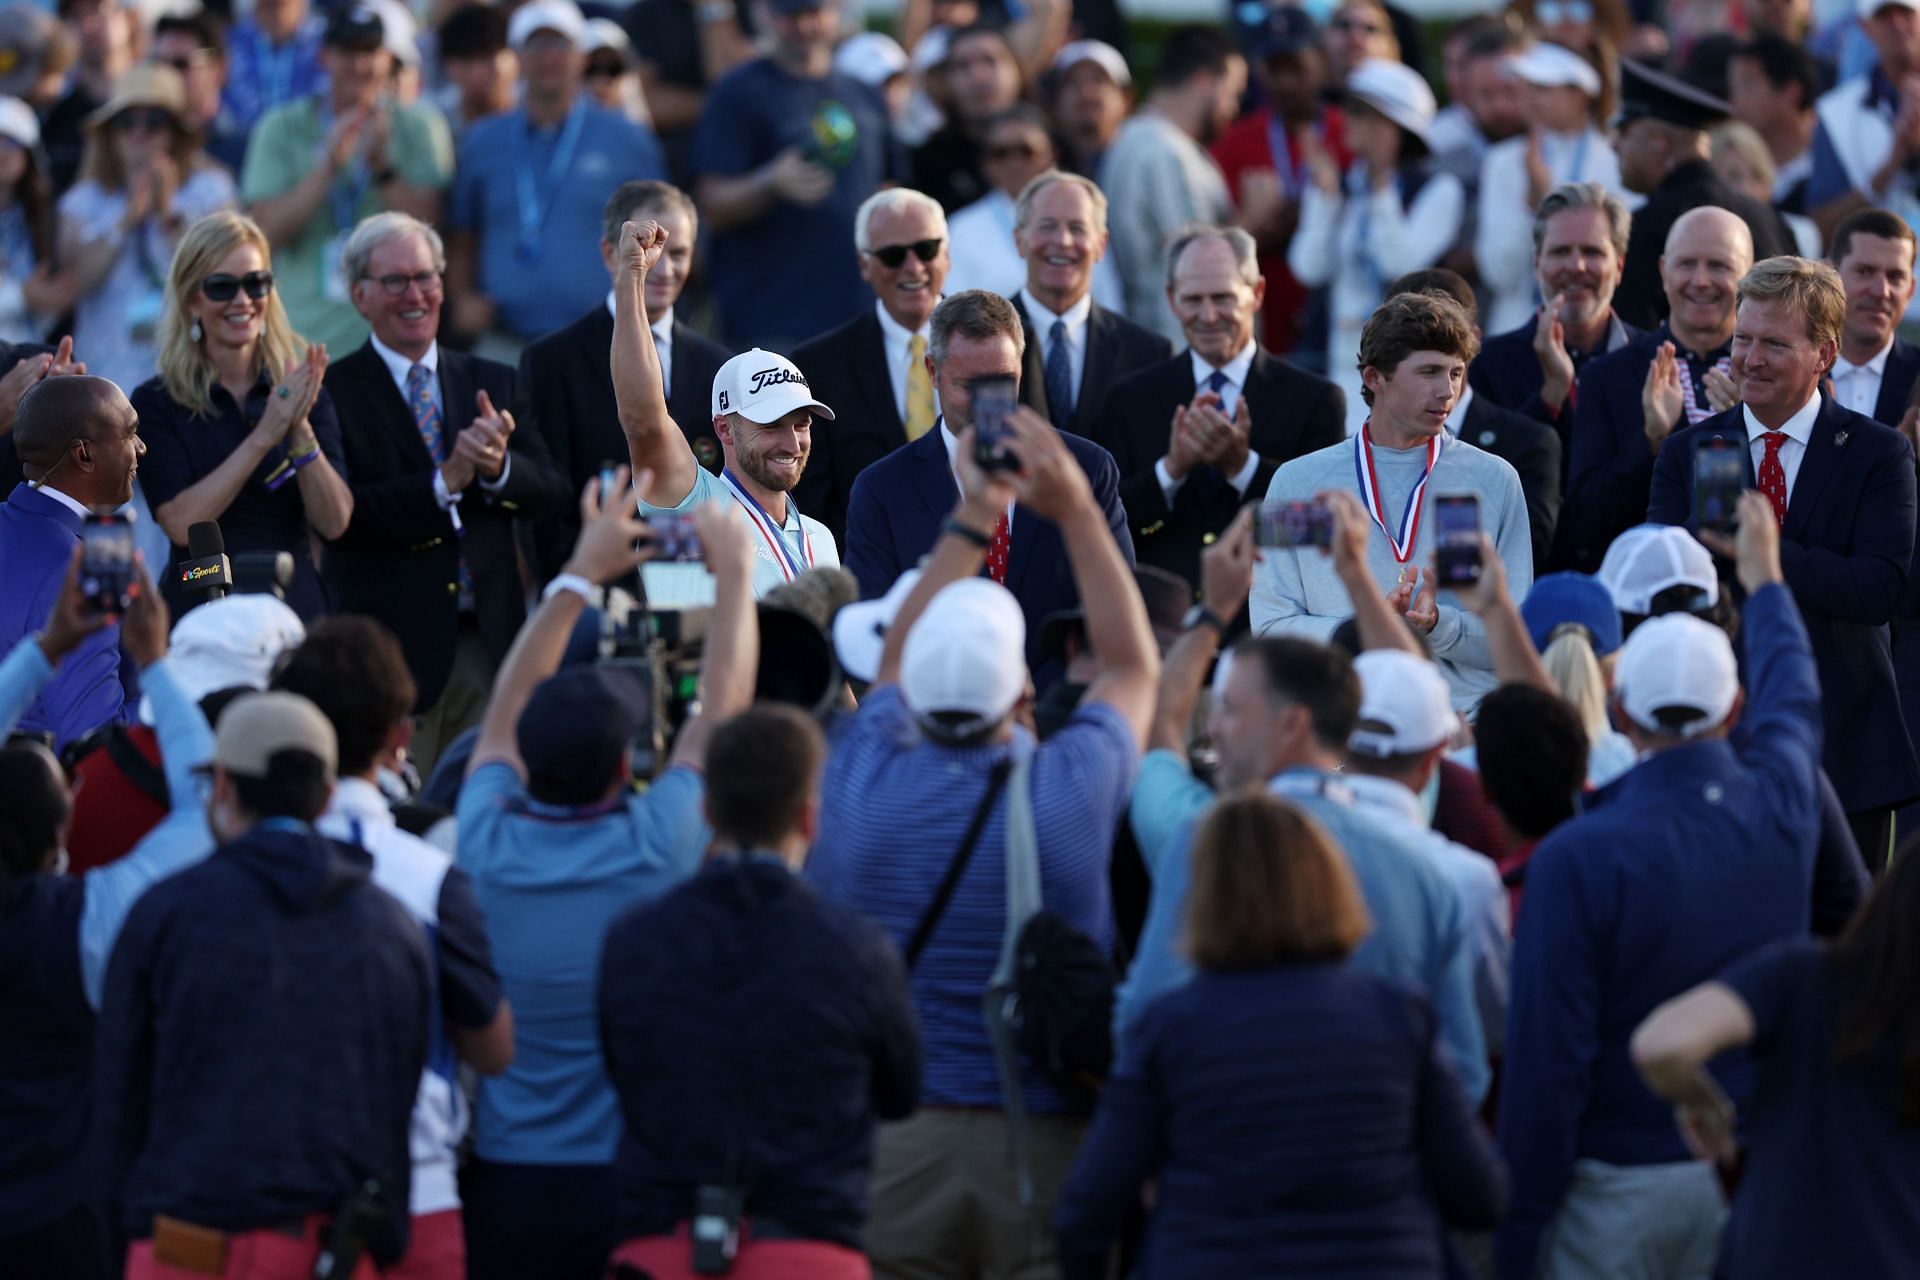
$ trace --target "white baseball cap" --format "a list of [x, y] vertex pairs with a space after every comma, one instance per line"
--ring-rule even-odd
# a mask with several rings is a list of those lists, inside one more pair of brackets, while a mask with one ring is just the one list
[[1429, 142], [1429, 130], [1438, 108], [1431, 89], [1421, 75], [1401, 62], [1369, 57], [1351, 71], [1345, 85], [1345, 91], [1421, 140], [1423, 144]]
[[577, 48], [584, 48], [587, 40], [587, 21], [579, 7], [570, 0], [534, 0], [514, 11], [509, 25], [508, 44], [517, 52], [539, 31], [550, 30], [567, 37]]
[[971, 717], [979, 729], [995, 724], [1009, 715], [1028, 683], [1025, 660], [1026, 624], [1019, 605], [1010, 591], [989, 579], [975, 577], [949, 584], [936, 594], [908, 634], [902, 657], [901, 686], [906, 705], [917, 717], [956, 712]]
[[1897, 7], [1920, 11], [1920, 0], [1858, 0], [1857, 16], [1863, 19], [1872, 17], [1883, 9]]
[[1623, 614], [1645, 615], [1651, 613], [1654, 596], [1675, 586], [1691, 586], [1700, 594], [1695, 608], [1709, 608], [1719, 601], [1719, 583], [1710, 552], [1683, 527], [1642, 523], [1622, 532], [1608, 548], [1597, 575], [1610, 592], [1616, 608]]
[[1625, 713], [1642, 728], [1656, 732], [1676, 732], [1661, 725], [1656, 713], [1669, 708], [1691, 708], [1703, 714], [1676, 730], [1680, 736], [1695, 736], [1719, 727], [1733, 707], [1739, 691], [1737, 668], [1732, 647], [1723, 629], [1686, 613], [1673, 613], [1647, 620], [1630, 635], [1618, 655], [1613, 688]]
[[714, 418], [735, 412], [760, 425], [770, 424], [799, 409], [811, 409], [816, 416], [832, 421], [836, 417], [830, 408], [812, 397], [807, 380], [798, 367], [785, 357], [756, 347], [729, 359], [715, 375], [711, 408]]
[[603, 49], [612, 49], [624, 55], [630, 55], [632, 50], [630, 37], [619, 24], [610, 19], [597, 17], [586, 21], [584, 44], [585, 51], [590, 53]]
[[905, 74], [909, 68], [909, 60], [901, 46], [890, 36], [877, 32], [862, 32], [845, 40], [834, 53], [833, 70], [851, 77], [872, 88], [878, 89], [895, 76]]
[[1061, 73], [1083, 62], [1091, 62], [1099, 66], [1117, 86], [1124, 88], [1131, 87], [1133, 82], [1129, 66], [1120, 51], [1108, 43], [1093, 39], [1080, 39], [1063, 45], [1051, 62], [1051, 71]]
[[889, 627], [922, 575], [916, 566], [903, 572], [883, 596], [843, 606], [835, 613], [832, 624], [832, 637], [837, 657], [844, 672], [858, 680], [870, 682], [875, 678]]
[[20, 99], [12, 97], [0, 97], [0, 138], [10, 139], [23, 148], [30, 151], [39, 145], [40, 138], [39, 123], [32, 109]]
[[1509, 62], [1513, 73], [1528, 84], [1542, 88], [1569, 87], [1580, 89], [1590, 97], [1599, 97], [1603, 88], [1600, 75], [1586, 59], [1563, 46], [1552, 42], [1539, 42]]
[[[305, 640], [305, 629], [298, 615], [282, 601], [272, 595], [251, 593], [232, 595], [200, 605], [185, 613], [171, 630], [167, 665], [176, 685], [195, 703], [209, 694], [236, 686], [266, 690], [279, 657]], [[143, 697], [139, 707], [140, 720], [147, 724], [155, 723], [151, 697]]]
[[1349, 750], [1355, 754], [1378, 758], [1422, 752], [1450, 741], [1458, 724], [1446, 679], [1432, 662], [1402, 650], [1367, 650], [1354, 659], [1354, 669], [1361, 682], [1362, 698], [1358, 718], [1361, 725], [1349, 736]]

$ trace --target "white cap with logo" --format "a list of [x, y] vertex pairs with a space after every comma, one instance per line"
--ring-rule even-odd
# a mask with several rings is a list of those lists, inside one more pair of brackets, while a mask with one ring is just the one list
[[807, 409], [830, 422], [835, 416], [830, 408], [812, 397], [806, 378], [790, 360], [775, 353], [755, 348], [730, 358], [717, 373], [713, 382], [712, 411], [715, 418], [734, 412], [760, 425], [770, 424], [799, 409]]
[[1709, 608], [1718, 602], [1719, 584], [1710, 552], [1683, 527], [1643, 523], [1622, 532], [1607, 549], [1597, 576], [1612, 596], [1616, 608], [1623, 614], [1649, 615], [1655, 596], [1675, 586], [1690, 586], [1698, 593], [1695, 608]]
[[1451, 739], [1458, 725], [1446, 679], [1432, 662], [1402, 650], [1367, 650], [1354, 659], [1354, 669], [1362, 685], [1362, 699], [1358, 717], [1360, 725], [1351, 734], [1348, 746], [1352, 753], [1375, 758], [1414, 754], [1445, 744]]
[[976, 729], [996, 724], [1010, 712], [1027, 686], [1025, 618], [1015, 597], [1007, 589], [985, 578], [969, 578], [950, 584], [935, 595], [908, 634], [902, 656], [901, 683], [905, 704], [918, 717], [954, 712], [971, 718]]
[[[1737, 667], [1731, 644], [1722, 628], [1686, 613], [1675, 613], [1652, 618], [1638, 626], [1620, 649], [1614, 676], [1614, 690], [1625, 713], [1643, 730], [1694, 737], [1718, 727], [1732, 710], [1739, 691]], [[1676, 728], [1662, 725], [1657, 713], [1670, 709], [1689, 709], [1702, 714]]]

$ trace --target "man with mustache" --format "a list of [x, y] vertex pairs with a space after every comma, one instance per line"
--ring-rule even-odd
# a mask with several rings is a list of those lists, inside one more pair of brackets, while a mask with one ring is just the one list
[[[755, 527], [752, 585], [756, 598], [815, 567], [837, 567], [840, 561], [834, 537], [823, 524], [801, 514], [791, 495], [807, 465], [814, 416], [833, 421], [833, 411], [813, 398], [804, 375], [785, 357], [756, 348], [731, 358], [719, 371], [713, 382], [712, 417], [725, 463], [718, 477], [699, 466], [688, 440], [667, 411], [659, 361], [644, 305], [645, 278], [664, 252], [668, 234], [657, 222], [626, 223], [621, 231], [614, 288], [615, 308], [612, 367], [616, 403], [636, 480], [652, 475], [640, 496], [639, 509], [649, 520], [684, 515], [705, 502], [735, 503]], [[678, 587], [648, 573], [649, 596]]]
[[1730, 373], [1729, 345], [1734, 331], [1737, 282], [1753, 263], [1753, 245], [1746, 222], [1729, 210], [1708, 206], [1688, 212], [1672, 225], [1659, 266], [1671, 314], [1658, 328], [1591, 364], [1578, 379], [1571, 435], [1568, 492], [1550, 561], [1551, 568], [1592, 573], [1617, 534], [1644, 521], [1655, 458], [1669, 433], [1730, 408], [1738, 399]]

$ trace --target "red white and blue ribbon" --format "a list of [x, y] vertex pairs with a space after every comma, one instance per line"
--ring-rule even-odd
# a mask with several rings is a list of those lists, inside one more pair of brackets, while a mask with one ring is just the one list
[[720, 477], [753, 523], [770, 550], [786, 581], [791, 581], [800, 573], [814, 565], [814, 555], [809, 534], [789, 494], [788, 503], [800, 528], [801, 541], [805, 556], [804, 567], [793, 554], [780, 526], [774, 522], [756, 498], [731, 475], [730, 470], [723, 470]]
[[1362, 500], [1373, 521], [1387, 537], [1396, 562], [1405, 565], [1412, 556], [1418, 536], [1424, 492], [1445, 446], [1448, 434], [1443, 430], [1429, 441], [1426, 467], [1410, 493], [1396, 533], [1388, 526], [1373, 461], [1369, 422], [1355, 437], [1355, 461], [1357, 480]]

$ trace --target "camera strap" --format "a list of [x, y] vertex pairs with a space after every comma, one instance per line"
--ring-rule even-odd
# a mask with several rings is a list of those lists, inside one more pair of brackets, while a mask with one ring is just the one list
[[943, 914], [969, 861], [991, 811], [1012, 770], [1012, 760], [1008, 758], [996, 763], [990, 775], [987, 788], [974, 813], [960, 845], [952, 859], [934, 897], [920, 919], [904, 952], [905, 967], [911, 972]]

